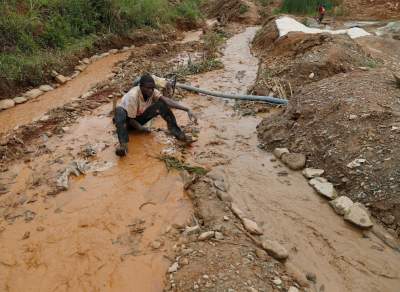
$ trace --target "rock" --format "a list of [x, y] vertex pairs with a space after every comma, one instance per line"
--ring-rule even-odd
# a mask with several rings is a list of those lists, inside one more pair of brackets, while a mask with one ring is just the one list
[[277, 277], [276, 276], [272, 282], [276, 285], [278, 286], [282, 284], [282, 280], [279, 278]]
[[351, 162], [348, 165], [347, 163], [347, 167], [351, 169], [356, 168], [362, 166], [360, 165], [366, 162], [366, 159], [364, 159], [358, 158], [360, 159], [356, 159]]
[[110, 53], [106, 52], [107, 53], [100, 54], [99, 58], [100, 57], [101, 58], [106, 57], [110, 55]]
[[87, 65], [90, 64], [90, 60], [88, 58], [84, 58], [83, 60], [82, 58], [82, 63]]
[[276, 241], [270, 240], [265, 240], [262, 242], [262, 246], [263, 248], [269, 255], [278, 260], [283, 260], [287, 259], [289, 255], [287, 250], [281, 244]]
[[325, 178], [319, 177], [317, 177], [310, 180], [309, 183], [318, 193], [330, 199], [334, 199], [337, 197], [337, 193], [332, 183], [328, 182]]
[[232, 197], [227, 193], [219, 190], [218, 189], [216, 193], [218, 197], [221, 201], [228, 202], [232, 202]]
[[239, 218], [241, 219], [244, 218], [244, 214], [235, 203], [232, 203], [231, 205], [231, 209], [234, 214]]
[[352, 114], [350, 115], [349, 116], [349, 120], [354, 120], [358, 118], [358, 116], [356, 115]]
[[189, 264], [189, 260], [186, 258], [182, 258], [180, 261], [180, 263], [182, 266], [187, 265]]
[[321, 176], [324, 172], [324, 170], [320, 169], [309, 168], [305, 168], [302, 173], [303, 173], [304, 176], [309, 179]]
[[313, 79], [315, 76], [316, 75], [312, 72], [309, 76], [309, 79]]
[[395, 220], [395, 216], [394, 216], [390, 214], [387, 215], [381, 218], [382, 222], [388, 225], [389, 225], [393, 224]]
[[229, 217], [225, 216], [223, 216], [223, 220], [225, 221], [229, 221]]
[[11, 108], [15, 106], [15, 101], [11, 99], [2, 99], [4, 100], [0, 100], [0, 110], [3, 110]]
[[186, 227], [184, 232], [182, 232], [186, 235], [189, 235], [197, 233], [201, 232], [200, 231], [200, 226], [198, 225], [194, 225], [196, 226], [190, 226], [192, 227], [186, 226]]
[[286, 148], [275, 148], [275, 150], [273, 152], [274, 156], [280, 159], [282, 155], [286, 153], [290, 153], [288, 149]]
[[284, 153], [281, 157], [282, 162], [286, 164], [290, 169], [295, 170], [300, 170], [304, 168], [306, 163], [306, 157], [304, 154], [296, 153]]
[[393, 71], [393, 75], [398, 88], [400, 88], [400, 73], [394, 73]]
[[316, 274], [312, 272], [308, 272], [306, 275], [307, 280], [312, 281], [310, 282], [316, 283], [317, 279], [317, 278]]
[[156, 240], [157, 241], [155, 241], [151, 243], [151, 247], [154, 249], [159, 249], [161, 247], [162, 243], [161, 242]]
[[170, 273], [178, 272], [177, 271], [179, 267], [179, 266], [178, 262], [173, 263], [169, 268], [168, 271]]
[[51, 76], [54, 78], [58, 75], [60, 74], [56, 71], [54, 70], [51, 71]]
[[73, 68], [76, 70], [82, 72], [87, 68], [87, 65], [83, 64], [79, 65], [78, 65]]
[[48, 92], [54, 90], [54, 88], [52, 86], [48, 85], [43, 85], [39, 87], [39, 91], [40, 90], [44, 92]]
[[16, 103], [14, 104], [18, 104], [25, 103], [28, 99], [22, 96], [18, 97], [16, 97], [12, 100]]
[[100, 55], [93, 55], [90, 59], [91, 62], [93, 62], [100, 59], [101, 58]]
[[220, 232], [215, 232], [215, 239], [219, 240], [223, 240], [224, 238], [223, 234]]
[[73, 79], [80, 75], [81, 71], [77, 71], [79, 70], [73, 72], [73, 74], [69, 77], [72, 79]]
[[59, 75], [56, 76], [55, 79], [58, 83], [63, 84], [64, 84], [68, 81], [67, 77], [64, 76], [59, 74]]
[[29, 91], [28, 91], [25, 93], [24, 94], [25, 97], [29, 99], [33, 99], [43, 94], [43, 91], [39, 89], [33, 89]]
[[185, 191], [186, 190], [192, 185], [192, 184], [194, 180], [194, 176], [193, 176], [186, 170], [182, 170], [180, 173], [180, 175], [182, 179]]
[[293, 286], [291, 286], [290, 288], [289, 286], [288, 292], [299, 292], [298, 288], [297, 288]]
[[211, 238], [214, 237], [214, 233], [215, 235], [214, 231], [206, 231], [208, 232], [204, 232], [199, 236], [198, 240], [201, 241], [203, 241]]
[[341, 196], [337, 198], [329, 202], [329, 203], [335, 211], [336, 213], [340, 215], [344, 215], [348, 212], [350, 208], [353, 204], [353, 201], [349, 198], [346, 196]]
[[85, 93], [80, 97], [83, 99], [85, 99], [93, 95], [95, 93], [93, 91], [89, 91]]
[[124, 52], [129, 50], [130, 48], [126, 46], [124, 46], [121, 51]]
[[246, 230], [252, 234], [258, 235], [262, 235], [263, 233], [262, 229], [259, 227], [257, 223], [247, 218], [243, 218], [242, 221], [243, 224]]
[[44, 115], [38, 120], [44, 122], [49, 120], [50, 118], [50, 116], [48, 115]]
[[113, 49], [109, 50], [110, 55], [111, 54], [115, 54], [118, 53], [118, 49]]
[[347, 213], [345, 214], [344, 219], [360, 227], [364, 228], [368, 228], [373, 226], [373, 224], [371, 220], [368, 212], [365, 208], [361, 203], [354, 203], [349, 209]]

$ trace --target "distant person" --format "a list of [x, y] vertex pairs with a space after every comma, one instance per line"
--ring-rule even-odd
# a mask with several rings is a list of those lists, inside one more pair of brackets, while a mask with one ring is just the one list
[[325, 15], [326, 11], [325, 5], [321, 4], [319, 4], [317, 8], [318, 14], [318, 22], [321, 23], [322, 23], [323, 19]]
[[150, 120], [159, 115], [167, 122], [169, 132], [179, 140], [189, 143], [193, 140], [183, 132], [177, 124], [176, 119], [170, 108], [186, 111], [190, 119], [196, 121], [196, 118], [191, 110], [167, 97], [163, 96], [159, 90], [155, 89], [156, 84], [153, 78], [150, 74], [145, 74], [140, 77], [139, 85], [132, 88], [123, 96], [121, 101], [115, 110], [115, 115], [114, 119], [116, 126], [119, 144], [116, 150], [116, 155], [121, 156], [125, 156], [128, 151], [128, 129], [135, 129], [144, 132], [150, 132], [149, 129], [143, 126]]

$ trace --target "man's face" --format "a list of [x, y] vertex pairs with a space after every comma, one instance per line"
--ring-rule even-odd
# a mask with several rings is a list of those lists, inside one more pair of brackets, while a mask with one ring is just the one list
[[144, 98], [146, 99], [150, 98], [153, 94], [154, 90], [154, 84], [148, 83], [146, 85], [146, 83], [142, 85], [141, 84], [140, 88]]

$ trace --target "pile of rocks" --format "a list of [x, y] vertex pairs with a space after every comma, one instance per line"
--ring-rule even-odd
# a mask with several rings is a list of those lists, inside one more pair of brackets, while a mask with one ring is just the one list
[[[342, 196], [338, 197], [337, 191], [335, 190], [334, 185], [322, 176], [325, 171], [321, 169], [305, 168], [302, 173], [309, 180], [309, 184], [313, 187], [316, 192], [329, 200], [329, 203], [337, 214], [344, 216], [344, 219], [362, 228], [368, 228], [373, 226], [373, 224], [367, 209], [362, 203], [354, 203], [351, 199], [346, 196]], [[273, 153], [279, 159], [283, 162], [290, 168], [293, 170], [300, 170], [304, 168], [306, 163], [306, 159], [305, 155], [297, 153], [290, 153], [287, 148], [276, 148]]]

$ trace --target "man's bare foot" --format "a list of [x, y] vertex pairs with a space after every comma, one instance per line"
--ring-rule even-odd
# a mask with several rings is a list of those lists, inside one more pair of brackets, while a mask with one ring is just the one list
[[126, 156], [127, 152], [128, 152], [128, 148], [127, 143], [121, 143], [116, 149], [115, 154], [116, 152], [116, 155], [121, 157]]

